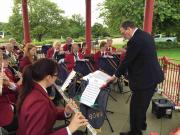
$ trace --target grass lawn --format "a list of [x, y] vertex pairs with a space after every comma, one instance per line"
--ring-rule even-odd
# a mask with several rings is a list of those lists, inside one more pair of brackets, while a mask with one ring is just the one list
[[176, 48], [174, 49], [163, 49], [157, 50], [157, 53], [159, 57], [167, 56], [169, 58], [174, 59], [175, 64], [176, 63], [179, 63], [180, 65], [180, 48]]

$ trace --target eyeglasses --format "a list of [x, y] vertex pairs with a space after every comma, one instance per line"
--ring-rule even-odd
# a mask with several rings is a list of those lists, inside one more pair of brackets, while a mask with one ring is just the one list
[[58, 73], [55, 74], [51, 76], [53, 76], [58, 77]]

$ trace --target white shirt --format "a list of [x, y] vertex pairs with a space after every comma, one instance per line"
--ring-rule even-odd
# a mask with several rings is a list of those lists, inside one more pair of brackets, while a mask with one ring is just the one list
[[138, 28], [135, 28], [134, 32], [132, 33], [132, 37], [133, 37]]

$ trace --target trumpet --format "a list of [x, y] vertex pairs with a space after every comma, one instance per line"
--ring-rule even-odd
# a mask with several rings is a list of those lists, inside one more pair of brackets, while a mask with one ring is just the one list
[[[68, 103], [70, 102], [70, 99], [66, 96], [61, 88], [62, 87], [60, 87], [55, 84], [54, 85], [55, 87], [59, 92], [67, 104]], [[89, 122], [87, 126], [88, 130], [93, 134], [91, 135], [97, 135], [97, 133], [95, 129], [90, 125], [90, 124]], [[73, 108], [75, 107], [70, 106], [71, 108], [75, 113], [79, 112], [81, 111], [77, 108]]]

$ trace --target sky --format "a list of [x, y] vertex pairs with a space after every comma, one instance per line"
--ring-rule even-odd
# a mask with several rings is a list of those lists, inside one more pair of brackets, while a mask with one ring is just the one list
[[[69, 17], [74, 14], [81, 14], [81, 16], [85, 18], [85, 0], [49, 0], [56, 3], [60, 8], [61, 9], [65, 11], [65, 13], [64, 15]], [[0, 7], [1, 11], [0, 18], [0, 22], [8, 22], [8, 19], [11, 14], [12, 14], [13, 0], [0, 0]], [[91, 0], [92, 7], [91, 10], [92, 22], [92, 26], [95, 22], [102, 23], [103, 23], [103, 21], [99, 16], [100, 11], [98, 10], [98, 6], [96, 6], [100, 3], [103, 3], [104, 0]]]

